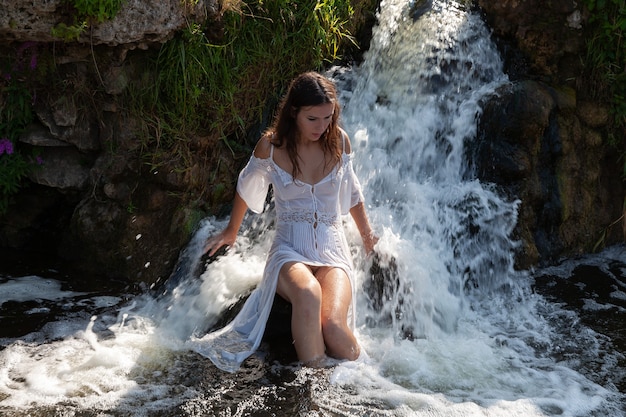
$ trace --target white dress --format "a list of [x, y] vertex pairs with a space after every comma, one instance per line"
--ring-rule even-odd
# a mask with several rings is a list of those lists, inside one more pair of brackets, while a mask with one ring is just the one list
[[[352, 285], [352, 300], [355, 300], [355, 285], [352, 271], [353, 266], [342, 223], [342, 216], [348, 214], [351, 208], [364, 200], [360, 184], [354, 172], [350, 154], [342, 152], [341, 160], [327, 176], [315, 184], [309, 184], [296, 179], [273, 162], [273, 145], [268, 159], [261, 159], [252, 155], [248, 163], [240, 173], [236, 190], [252, 211], [258, 213], [263, 211], [268, 190], [272, 183], [276, 215], [276, 234], [267, 259], [262, 280], [246, 301], [241, 311], [227, 326], [196, 340], [192, 348], [210, 359], [220, 369], [234, 373], [243, 361], [255, 351], [261, 342], [274, 299], [280, 268], [287, 262], [295, 261], [314, 266], [335, 266], [345, 270]], [[352, 329], [355, 323], [354, 307], [352, 302], [349, 311], [349, 324]]]

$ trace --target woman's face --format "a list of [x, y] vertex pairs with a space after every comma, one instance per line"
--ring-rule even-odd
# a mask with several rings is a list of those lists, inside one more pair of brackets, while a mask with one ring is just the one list
[[307, 141], [315, 141], [319, 140], [326, 130], [331, 122], [334, 111], [334, 103], [326, 103], [321, 105], [301, 107], [296, 117], [296, 123], [299, 133], [300, 140]]

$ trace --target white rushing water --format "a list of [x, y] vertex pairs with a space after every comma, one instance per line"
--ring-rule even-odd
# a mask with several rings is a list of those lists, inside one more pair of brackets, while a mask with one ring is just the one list
[[[373, 311], [366, 289], [360, 287], [357, 305], [357, 335], [368, 357], [338, 365], [328, 374], [330, 384], [316, 392], [314, 402], [321, 415], [466, 416], [619, 416], [621, 394], [596, 384], [576, 370], [575, 363], [557, 359], [554, 354], [567, 335], [559, 326], [578, 319], [530, 291], [530, 276], [513, 268], [514, 242], [510, 235], [516, 221], [518, 202], [505, 199], [489, 186], [473, 179], [464, 154], [475, 135], [480, 100], [507, 81], [500, 58], [480, 17], [454, 1], [435, 0], [431, 10], [415, 21], [411, 15], [411, 1], [383, 0], [370, 51], [361, 67], [333, 71], [344, 104], [343, 123], [352, 139], [357, 173], [364, 187], [370, 218], [381, 239], [378, 250], [396, 259], [399, 280], [380, 311]], [[270, 214], [247, 217], [236, 249], [209, 265], [199, 281], [180, 281], [166, 297], [143, 296], [118, 309], [89, 318], [103, 304], [114, 305], [116, 300], [98, 298], [85, 305], [85, 314], [49, 324], [19, 340], [3, 340], [0, 355], [0, 407], [16, 410], [47, 406], [61, 408], [132, 411], [135, 416], [199, 395], [195, 389], [178, 383], [176, 353], [186, 351], [188, 337], [213, 325], [222, 312], [259, 281], [272, 234]], [[202, 245], [208, 235], [225, 224], [223, 220], [206, 219], [181, 258], [183, 278], [197, 269]], [[349, 219], [345, 225], [353, 247], [360, 286], [368, 280], [369, 261], [364, 259], [356, 229]], [[576, 335], [580, 349], [601, 355], [610, 363], [611, 352], [602, 351], [602, 337], [587, 329]], [[48, 299], [64, 300], [71, 295], [34, 276], [3, 285], [45, 287]], [[2, 302], [24, 299], [23, 291], [0, 298]]]

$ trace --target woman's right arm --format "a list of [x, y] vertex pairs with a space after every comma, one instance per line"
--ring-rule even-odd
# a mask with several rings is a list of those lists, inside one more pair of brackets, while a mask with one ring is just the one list
[[205, 248], [205, 253], [208, 252], [209, 256], [213, 256], [221, 247], [225, 246], [229, 247], [233, 246], [236, 240], [239, 229], [248, 208], [248, 206], [237, 192], [234, 199], [229, 222], [224, 230], [208, 239]]
[[[209, 256], [213, 256], [219, 249], [225, 246], [230, 247], [234, 245], [239, 230], [246, 212], [249, 207], [245, 200], [241, 196], [239, 191], [236, 191], [229, 222], [227, 226], [224, 230], [208, 239], [204, 251], [209, 253]], [[268, 135], [264, 135], [257, 144], [254, 151], [254, 157], [264, 159], [270, 157], [270, 143]], [[259, 183], [251, 182], [252, 189], [257, 190], [261, 189], [261, 193], [254, 196], [253, 201], [257, 199], [264, 199], [263, 187], [267, 193], [267, 185], [259, 186]], [[254, 170], [252, 170], [252, 177], [255, 177]], [[241, 174], [239, 180], [242, 181]]]

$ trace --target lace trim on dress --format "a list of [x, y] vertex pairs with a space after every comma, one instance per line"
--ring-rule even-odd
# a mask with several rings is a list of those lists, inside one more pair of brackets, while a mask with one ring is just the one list
[[273, 170], [273, 166], [272, 161], [268, 158], [259, 158], [253, 155], [252, 154], [252, 159], [255, 159], [259, 165], [268, 171], [272, 171]]
[[253, 155], [252, 154], [252, 158], [257, 161], [255, 162], [260, 166], [269, 172], [276, 172], [280, 178], [283, 185], [286, 186], [293, 182], [292, 176], [281, 168], [274, 162], [272, 157], [266, 158], [259, 158]]
[[311, 224], [315, 226], [317, 222], [324, 224], [328, 226], [336, 226], [341, 225], [337, 215], [333, 214], [320, 213], [308, 212], [297, 212], [284, 212], [279, 214], [278, 217], [279, 221], [282, 221], [290, 223], [298, 222], [299, 223], [306, 223]]

